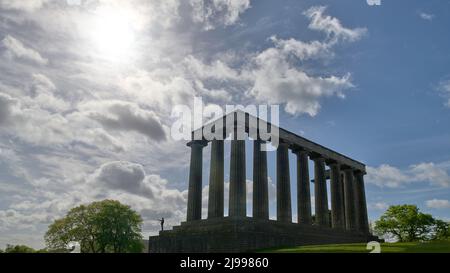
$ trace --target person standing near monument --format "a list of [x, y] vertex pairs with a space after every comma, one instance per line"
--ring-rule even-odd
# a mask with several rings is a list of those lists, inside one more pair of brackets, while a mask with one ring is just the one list
[[161, 231], [165, 230], [164, 229], [164, 218], [163, 217], [160, 219], [157, 220], [160, 221], [161, 227]]

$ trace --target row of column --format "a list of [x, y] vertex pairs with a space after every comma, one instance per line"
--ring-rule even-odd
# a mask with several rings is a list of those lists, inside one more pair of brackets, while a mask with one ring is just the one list
[[[337, 229], [344, 229], [368, 233], [368, 220], [363, 176], [363, 172], [342, 165], [337, 162], [329, 161], [322, 157], [296, 147], [292, 151], [297, 157], [297, 202], [298, 222], [304, 224], [312, 224], [311, 202], [308, 159], [312, 159], [314, 163], [315, 224], [321, 226], [330, 226]], [[229, 210], [229, 216], [246, 216], [246, 165], [245, 140], [231, 140], [230, 173]], [[224, 217], [224, 140], [213, 140], [211, 145], [211, 159], [208, 210], [208, 218]], [[254, 140], [253, 159], [253, 218], [269, 219], [268, 183], [267, 166], [267, 151], [261, 151], [261, 146], [264, 142], [260, 140]], [[282, 142], [278, 145], [276, 158], [277, 178], [276, 184], [277, 192], [277, 221], [292, 222], [289, 157], [289, 147], [287, 143]], [[207, 145], [207, 141], [193, 141], [188, 144], [191, 148], [191, 158], [189, 179], [187, 221], [201, 220], [202, 194], [202, 150]], [[330, 167], [331, 216], [328, 207], [328, 200], [325, 165]]]

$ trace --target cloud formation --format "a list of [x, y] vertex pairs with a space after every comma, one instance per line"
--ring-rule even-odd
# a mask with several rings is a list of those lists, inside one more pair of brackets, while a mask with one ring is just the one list
[[48, 60], [42, 57], [40, 53], [37, 51], [24, 45], [21, 41], [9, 35], [2, 39], [2, 45], [5, 49], [4, 54], [11, 58], [15, 58], [34, 62], [38, 64], [45, 65], [48, 63]]
[[163, 127], [157, 115], [152, 111], [145, 110], [139, 107], [137, 104], [123, 101], [101, 101], [99, 102], [91, 102], [80, 106], [80, 108], [85, 115], [98, 122], [106, 129], [121, 131], [134, 131], [142, 134], [153, 140], [160, 141], [167, 139]]
[[40, 8], [46, 3], [52, 1], [50, 0], [19, 0], [21, 1], [13, 0], [0, 0], [0, 8], [11, 10], [15, 10], [31, 12], [36, 10]]
[[309, 29], [326, 33], [326, 39], [322, 41], [301, 42], [295, 39], [280, 39], [274, 36], [269, 39], [273, 42], [274, 47], [269, 48], [256, 55], [254, 60], [255, 68], [248, 72], [254, 79], [254, 84], [249, 93], [259, 101], [275, 104], [285, 104], [284, 110], [291, 114], [300, 114], [304, 113], [314, 116], [320, 111], [320, 98], [336, 96], [345, 98], [343, 91], [353, 87], [349, 73], [342, 76], [330, 75], [311, 75], [298, 66], [298, 61], [303, 62], [310, 59], [333, 58], [333, 47], [340, 42], [354, 42], [360, 39], [366, 34], [367, 30], [363, 28], [350, 29], [343, 26], [338, 19], [324, 14], [326, 7], [318, 6], [311, 8], [304, 12], [305, 16], [310, 19]]
[[449, 200], [431, 199], [433, 200], [428, 200], [426, 201], [426, 205], [428, 208], [439, 209], [449, 209], [450, 207], [450, 202]]
[[12, 118], [14, 114], [14, 110], [18, 102], [7, 94], [1, 93], [0, 94], [0, 126], [8, 125], [12, 120]]
[[437, 90], [441, 93], [442, 97], [446, 100], [445, 102], [445, 106], [450, 107], [450, 80], [442, 80], [438, 85]]
[[326, 33], [328, 38], [331, 43], [335, 43], [339, 41], [344, 41], [353, 42], [358, 40], [362, 38], [367, 32], [367, 28], [359, 28], [351, 29], [344, 27], [338, 19], [324, 14], [326, 10], [326, 6], [314, 6], [305, 11], [304, 15], [308, 17], [311, 21], [309, 25], [309, 29], [320, 31]]
[[92, 175], [91, 179], [96, 183], [100, 183], [103, 187], [115, 190], [122, 190], [134, 194], [143, 194], [144, 196], [153, 197], [153, 193], [150, 188], [146, 187], [144, 184], [145, 173], [141, 165], [123, 161], [118, 161], [116, 162], [109, 162], [103, 165]]
[[303, 14], [311, 20], [309, 28], [316, 31], [325, 32], [326, 38], [322, 41], [303, 42], [293, 38], [283, 39], [273, 36], [268, 39], [273, 45], [261, 51], [249, 53], [244, 58], [247, 64], [237, 67], [225, 59], [207, 63], [203, 62], [197, 58], [190, 56], [184, 60], [190, 75], [197, 77], [202, 83], [201, 87], [206, 87], [210, 93], [214, 91], [223, 98], [228, 97], [222, 92], [218, 92], [218, 87], [210, 82], [226, 83], [229, 90], [227, 95], [235, 95], [233, 99], [243, 99], [231, 90], [235, 89], [239, 90], [246, 89], [247, 97], [260, 103], [277, 104], [283, 104], [285, 112], [295, 115], [300, 114], [317, 115], [321, 106], [321, 99], [335, 96], [345, 98], [344, 91], [353, 88], [350, 72], [342, 75], [323, 75], [319, 72], [307, 70], [303, 65], [309, 61], [326, 60], [332, 59], [334, 55], [333, 49], [338, 43], [354, 42], [362, 38], [367, 30], [363, 28], [350, 29], [343, 26], [337, 18], [324, 15], [326, 7], [313, 7]]
[[[203, 96], [206, 105], [213, 103], [281, 103], [288, 113], [315, 115], [319, 112], [322, 99], [335, 96], [344, 97], [346, 90], [352, 88], [350, 72], [336, 75], [313, 68], [308, 62], [321, 63], [333, 61], [335, 45], [356, 41], [363, 36], [363, 30], [344, 27], [337, 18], [325, 15], [325, 8], [312, 8], [306, 16], [311, 20], [310, 30], [325, 34], [324, 39], [311, 41], [277, 36], [257, 38], [254, 42], [262, 46], [242, 47], [224, 39], [224, 48], [199, 43], [220, 32], [244, 28], [239, 18], [251, 7], [249, 0], [231, 1], [129, 0], [103, 0], [81, 1], [79, 6], [55, 1], [16, 1], [0, 0], [0, 12], [7, 17], [0, 25], [0, 82], [0, 196], [3, 205], [0, 209], [0, 228], [5, 236], [0, 239], [0, 244], [14, 243], [13, 236], [24, 238], [25, 234], [33, 234], [35, 241], [42, 243], [42, 236], [51, 220], [62, 216], [73, 206], [107, 198], [115, 199], [130, 205], [143, 215], [145, 235], [158, 230], [156, 218], [165, 217], [169, 226], [179, 223], [185, 217], [186, 203], [186, 177], [189, 153], [185, 143], [176, 142], [167, 137], [167, 129], [171, 123], [170, 112], [174, 105], [181, 104], [191, 105], [193, 96]], [[132, 31], [132, 55], [121, 60], [108, 59], [98, 53], [95, 37], [98, 9], [106, 10], [106, 16], [126, 16], [118, 20], [129, 25], [126, 29]], [[270, 195], [273, 204], [274, 186], [271, 182]], [[251, 182], [247, 181], [248, 194], [251, 194]]]
[[247, 10], [250, 6], [250, 0], [235, 0], [231, 1], [227, 0], [190, 0], [190, 3], [193, 10], [192, 17], [194, 21], [198, 23], [202, 23], [205, 30], [211, 30], [215, 28], [219, 25], [228, 26], [235, 24], [238, 20], [240, 15]]
[[388, 209], [389, 208], [389, 204], [388, 204], [384, 202], [376, 202], [378, 203], [370, 204], [369, 203], [369, 207], [374, 209], [377, 210], [384, 211]]
[[411, 183], [423, 182], [442, 187], [450, 187], [450, 177], [448, 173], [449, 169], [446, 163], [437, 164], [430, 162], [428, 163], [421, 163], [409, 166], [405, 171], [387, 164], [380, 165], [379, 167], [367, 167], [367, 172], [366, 181], [380, 187], [399, 188]]
[[432, 21], [434, 19], [435, 15], [433, 14], [422, 12], [420, 12], [419, 15], [422, 19], [429, 21]]

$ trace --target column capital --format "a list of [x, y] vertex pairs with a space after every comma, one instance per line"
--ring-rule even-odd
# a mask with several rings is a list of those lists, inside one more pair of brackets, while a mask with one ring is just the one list
[[286, 147], [286, 145], [289, 149], [290, 144], [288, 142], [281, 140], [280, 141], [278, 145], [284, 147]]
[[341, 163], [337, 162], [339, 161], [333, 160], [326, 160], [326, 162], [325, 162], [328, 166], [332, 167], [333, 166], [341, 166]]
[[355, 170], [351, 167], [344, 164], [342, 165], [341, 166], [341, 170], [345, 172], [346, 171], [353, 171]]
[[301, 147], [295, 146], [292, 148], [291, 149], [292, 153], [299, 155], [301, 154], [305, 154], [309, 155], [309, 151], [308, 151], [305, 149]]
[[192, 147], [193, 146], [198, 145], [202, 147], [204, 147], [208, 145], [208, 141], [204, 140], [193, 140], [191, 141], [186, 144], [188, 147]]
[[366, 171], [361, 171], [363, 170], [356, 169], [355, 171], [354, 169], [354, 174], [357, 175], [363, 175], [363, 176], [367, 174]]
[[324, 161], [326, 160], [325, 157], [322, 156], [322, 155], [315, 153], [311, 153], [310, 156], [311, 160], [316, 161]]

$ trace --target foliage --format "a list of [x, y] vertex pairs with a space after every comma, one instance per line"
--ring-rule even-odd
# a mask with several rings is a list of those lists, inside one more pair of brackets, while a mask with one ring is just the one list
[[435, 219], [435, 231], [434, 235], [432, 239], [435, 240], [444, 240], [450, 238], [450, 223], [437, 219], [436, 221]]
[[413, 205], [397, 205], [395, 206], [390, 206], [385, 213], [381, 216], [379, 220], [375, 222], [375, 232], [380, 235], [393, 236], [400, 242], [409, 242], [442, 238], [447, 233], [448, 236], [448, 224], [442, 221], [434, 219], [431, 215], [420, 212], [417, 206]]
[[40, 250], [36, 250], [28, 246], [24, 245], [12, 245], [8, 244], [5, 250], [0, 250], [0, 253], [41, 253], [46, 252], [45, 249]]
[[71, 242], [77, 242], [80, 244], [81, 252], [90, 253], [111, 253], [134, 252], [141, 252], [143, 248], [141, 230], [142, 220], [140, 216], [128, 206], [124, 205], [117, 201], [111, 200], [106, 200], [99, 202], [94, 202], [88, 205], [82, 205], [71, 209], [65, 217], [54, 221], [50, 226], [45, 236], [45, 240], [49, 249], [68, 249]]

